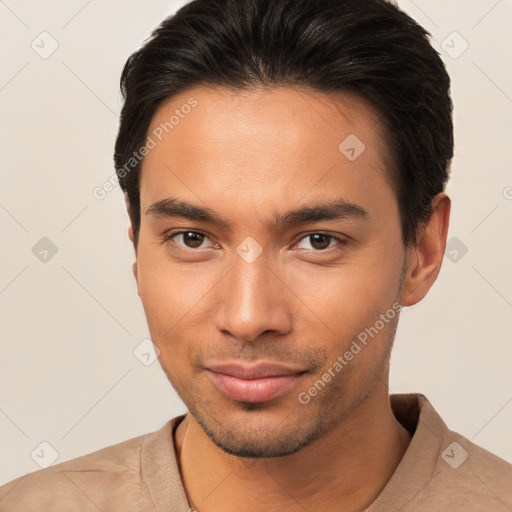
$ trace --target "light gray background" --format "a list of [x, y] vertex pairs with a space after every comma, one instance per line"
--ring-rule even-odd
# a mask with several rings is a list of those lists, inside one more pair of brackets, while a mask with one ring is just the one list
[[[10, 0], [0, 1], [0, 31], [2, 54], [0, 70], [0, 167], [2, 174], [0, 198], [1, 247], [0, 301], [2, 309], [0, 367], [0, 484], [51, 462], [53, 449], [59, 454], [55, 464], [160, 428], [166, 420], [185, 411], [156, 361], [148, 367], [141, 363], [132, 352], [149, 334], [132, 275], [133, 250], [126, 236], [128, 221], [121, 192], [118, 188], [101, 201], [94, 199], [92, 189], [106, 181], [113, 173], [112, 157], [121, 103], [118, 87], [120, 72], [127, 57], [162, 19], [182, 5], [182, 1], [91, 0]], [[478, 0], [402, 0], [398, 4], [430, 32], [450, 71], [455, 105], [456, 154], [448, 191], [453, 201], [449, 252], [436, 286], [422, 303], [403, 312], [392, 359], [391, 392], [424, 392], [450, 427], [504, 458], [512, 461], [512, 392], [510, 383], [512, 290], [511, 254], [512, 186], [511, 159], [512, 123], [511, 0]], [[50, 239], [59, 251], [44, 263], [31, 250], [42, 236]], [[59, 46], [47, 59], [39, 55], [50, 50], [53, 38]]]

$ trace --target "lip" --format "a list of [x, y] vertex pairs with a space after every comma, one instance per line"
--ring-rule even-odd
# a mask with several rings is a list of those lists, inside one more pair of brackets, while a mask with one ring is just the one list
[[300, 368], [274, 363], [261, 363], [250, 365], [246, 365], [238, 363], [225, 363], [223, 364], [212, 364], [207, 367], [208, 373], [212, 382], [222, 394], [236, 401], [256, 403], [267, 402], [282, 395], [293, 388], [306, 370]]

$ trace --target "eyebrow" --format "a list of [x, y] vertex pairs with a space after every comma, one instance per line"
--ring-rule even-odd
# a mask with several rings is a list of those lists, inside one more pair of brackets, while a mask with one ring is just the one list
[[[369, 219], [369, 213], [361, 206], [342, 199], [338, 199], [326, 202], [317, 202], [283, 213], [275, 213], [266, 224], [270, 229], [277, 230], [283, 227], [328, 220], [363, 219]], [[171, 196], [153, 203], [146, 211], [146, 215], [168, 218], [182, 218], [194, 221], [203, 221], [221, 226], [232, 231], [232, 225], [212, 209], [195, 205]]]

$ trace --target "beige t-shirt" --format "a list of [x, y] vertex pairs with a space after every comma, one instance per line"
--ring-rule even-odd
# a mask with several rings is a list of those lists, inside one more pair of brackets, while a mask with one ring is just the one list
[[[63, 463], [19, 477], [0, 488], [0, 511], [11, 512], [187, 512], [191, 509], [184, 490], [177, 464], [173, 438], [175, 428], [185, 416], [179, 416], [169, 421], [158, 431], [140, 436]], [[391, 395], [392, 409], [398, 420], [414, 435], [399, 465], [381, 493], [367, 511], [405, 512], [444, 511], [479, 512], [512, 511], [512, 465], [479, 447], [460, 435], [450, 431], [426, 398], [420, 394]]]

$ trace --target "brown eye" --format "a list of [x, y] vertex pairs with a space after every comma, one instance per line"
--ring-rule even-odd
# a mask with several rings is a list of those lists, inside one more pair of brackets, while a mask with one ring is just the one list
[[319, 233], [317, 234], [309, 235], [310, 243], [312, 247], [316, 250], [323, 250], [329, 247], [332, 237], [324, 234]]
[[[185, 230], [177, 232], [168, 232], [163, 235], [162, 239], [162, 243], [166, 245], [171, 250], [184, 251], [188, 251], [188, 253], [201, 252], [194, 249], [214, 249], [219, 248], [218, 244], [212, 244], [209, 236], [203, 232], [192, 230]], [[208, 241], [210, 241], [210, 245], [206, 245]]]
[[206, 236], [197, 232], [189, 231], [191, 232], [184, 232], [180, 234], [183, 238], [184, 245], [190, 248], [196, 248], [200, 247], [203, 242]]
[[316, 232], [318, 233], [312, 233], [305, 236], [301, 239], [297, 245], [297, 248], [309, 251], [309, 252], [328, 253], [332, 252], [331, 249], [341, 249], [346, 243], [345, 239], [326, 233]]

